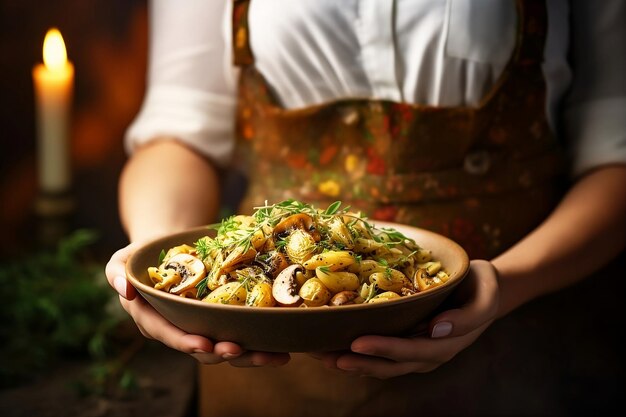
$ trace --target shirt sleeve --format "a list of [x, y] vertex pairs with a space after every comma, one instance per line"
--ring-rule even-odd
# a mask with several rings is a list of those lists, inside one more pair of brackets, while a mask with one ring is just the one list
[[234, 146], [234, 116], [236, 101], [236, 70], [232, 64], [232, 59], [229, 20], [224, 18], [230, 13], [230, 1], [186, 0], [182, 3], [168, 0], [153, 0], [149, 3], [150, 23], [150, 45], [148, 62], [147, 88], [141, 109], [125, 134], [125, 145], [127, 152], [132, 153], [138, 146], [160, 137], [172, 137], [199, 151], [221, 166], [227, 165]]
[[596, 167], [607, 164], [626, 164], [626, 24], [626, 3], [622, 0], [606, 0], [602, 1], [572, 0], [571, 19], [571, 60], [573, 75], [572, 88], [564, 103], [563, 112], [563, 127], [569, 147], [572, 164], [572, 176], [579, 176]]

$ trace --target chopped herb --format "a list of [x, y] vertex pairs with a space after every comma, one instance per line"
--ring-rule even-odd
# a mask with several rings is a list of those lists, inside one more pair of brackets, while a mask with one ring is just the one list
[[166, 253], [164, 249], [162, 249], [159, 255], [158, 262], [159, 266], [160, 265], [162, 264], [164, 259], [166, 255]]
[[329, 266], [321, 266], [316, 268], [318, 269], [318, 270], [322, 272], [322, 273], [327, 275], [330, 274], [331, 270], [330, 272]]
[[333, 203], [324, 211], [325, 216], [326, 215], [334, 215], [342, 204], [341, 201], [337, 201]]
[[208, 294], [208, 287], [207, 289], [208, 281], [208, 277], [203, 278], [197, 285], [196, 283], [197, 293], [197, 298], [200, 299], [204, 298], [205, 295]]

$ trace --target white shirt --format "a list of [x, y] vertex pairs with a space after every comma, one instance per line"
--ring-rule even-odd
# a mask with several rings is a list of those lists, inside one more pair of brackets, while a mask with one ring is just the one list
[[[249, 17], [251, 44], [258, 70], [263, 74], [283, 106], [290, 109], [353, 97], [384, 99], [437, 106], [474, 106], [490, 90], [508, 61], [515, 45], [516, 10], [514, 0], [256, 0], [251, 2]], [[130, 153], [141, 144], [161, 136], [175, 137], [208, 156], [221, 165], [227, 165], [234, 145], [234, 120], [238, 70], [232, 65], [231, 0], [152, 0], [150, 4], [150, 39], [148, 86], [142, 109], [126, 133], [126, 145]], [[626, 161], [626, 0], [547, 0], [549, 25], [543, 67], [548, 89], [546, 112], [552, 126], [568, 145], [573, 163], [573, 176], [599, 165]]]

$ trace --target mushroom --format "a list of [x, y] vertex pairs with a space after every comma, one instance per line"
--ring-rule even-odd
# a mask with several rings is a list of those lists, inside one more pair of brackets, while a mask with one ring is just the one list
[[354, 300], [359, 297], [359, 293], [356, 291], [349, 291], [347, 290], [339, 292], [332, 297], [329, 304], [335, 306], [353, 304], [355, 304]]
[[290, 264], [285, 256], [285, 255], [278, 251], [274, 250], [269, 253], [269, 256], [263, 260], [262, 260], [257, 257], [257, 262], [262, 265], [264, 272], [269, 276], [273, 278], [275, 277], [283, 270]]
[[282, 270], [275, 279], [272, 288], [272, 294], [277, 303], [283, 306], [295, 306], [301, 303], [302, 299], [298, 293], [298, 282], [297, 275], [298, 273], [302, 274], [304, 270], [302, 266], [297, 264], [293, 264]]
[[307, 214], [303, 213], [298, 213], [285, 218], [274, 227], [273, 233], [275, 237], [281, 237], [288, 234], [295, 229], [299, 229], [304, 231], [311, 235], [315, 242], [320, 242], [321, 236], [315, 226], [313, 218]]
[[170, 289], [170, 293], [179, 294], [196, 286], [206, 275], [206, 270], [203, 262], [199, 259], [187, 253], [180, 253], [171, 257], [168, 262], [164, 266], [165, 269], [173, 269], [180, 275], [181, 281]]
[[427, 268], [419, 268], [416, 272], [413, 278], [413, 282], [414, 288], [420, 291], [425, 291], [440, 285], [444, 283], [438, 276], [432, 277], [428, 274]]

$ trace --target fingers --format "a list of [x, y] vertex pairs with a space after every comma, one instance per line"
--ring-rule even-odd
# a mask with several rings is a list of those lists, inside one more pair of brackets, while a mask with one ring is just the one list
[[240, 356], [245, 352], [238, 345], [228, 342], [219, 342], [214, 347], [212, 352], [196, 351], [190, 355], [203, 364], [208, 365], [221, 363]]
[[337, 359], [347, 353], [343, 351], [337, 351], [335, 352], [308, 352], [307, 354], [312, 357], [322, 362], [325, 367], [331, 369], [337, 369]]
[[369, 376], [381, 379], [385, 379], [416, 372], [421, 373], [431, 371], [440, 365], [438, 364], [423, 362], [399, 362], [377, 357], [369, 357], [361, 355], [349, 354], [338, 358], [336, 365], [338, 369], [360, 376]]
[[283, 353], [251, 352], [246, 352], [237, 344], [230, 342], [219, 342], [214, 345], [209, 339], [202, 336], [189, 334], [178, 328], [165, 319], [140, 296], [130, 301], [120, 297], [120, 301], [124, 309], [133, 317], [138, 328], [145, 337], [159, 341], [169, 347], [191, 355], [201, 363], [210, 365], [228, 361], [234, 366], [241, 367], [274, 366], [280, 366], [289, 362], [290, 358], [289, 354]]
[[110, 285], [123, 297], [130, 300], [135, 298], [137, 294], [135, 289], [126, 279], [126, 271], [125, 273], [126, 262], [137, 246], [133, 243], [121, 249], [114, 253], [105, 268], [105, 274]]
[[119, 293], [121, 305], [132, 317], [141, 333], [147, 338], [157, 340], [169, 347], [191, 355], [202, 364], [215, 364], [228, 361], [234, 366], [278, 366], [286, 364], [290, 359], [289, 354], [276, 354], [261, 352], [245, 352], [239, 345], [229, 342], [219, 342], [214, 345], [208, 338], [202, 336], [189, 334], [175, 326], [159, 314], [152, 306], [139, 296], [133, 286], [126, 280], [125, 269], [127, 260], [136, 248], [137, 244], [133, 243], [115, 252], [105, 267], [105, 271], [109, 284]]
[[440, 313], [430, 323], [429, 337], [425, 336], [409, 338], [374, 336], [364, 336], [357, 339], [351, 345], [352, 354], [312, 354], [328, 367], [338, 369], [358, 375], [367, 375], [379, 378], [387, 378], [414, 372], [428, 372], [449, 361], [474, 342], [495, 319], [499, 300], [499, 293], [495, 268], [488, 261], [472, 261], [469, 274], [456, 294], [465, 296], [460, 307]]
[[394, 337], [376, 336], [363, 336], [352, 342], [352, 351], [363, 355], [380, 357], [397, 362], [418, 362], [437, 363], [441, 364], [447, 362], [451, 359], [459, 352], [471, 344], [476, 339], [471, 337], [440, 339], [433, 339], [426, 337], [418, 337], [411, 339]]
[[[394, 338], [379, 336], [366, 336], [356, 339], [352, 345], [353, 354], [342, 355], [336, 359], [335, 368], [362, 376], [371, 376], [384, 379], [416, 372], [420, 373], [429, 372], [451, 360], [460, 352], [472, 344], [487, 327], [488, 323], [463, 336], [438, 339], [433, 339], [425, 337], [419, 337], [411, 339]], [[325, 360], [331, 360], [328, 356]]]
[[290, 359], [290, 355], [287, 353], [254, 352], [253, 352], [247, 352], [236, 358], [229, 360], [229, 362], [232, 366], [239, 367], [248, 367], [271, 366], [281, 366], [287, 364]]
[[124, 309], [132, 316], [140, 330], [146, 337], [157, 340], [174, 349], [187, 353], [200, 353], [213, 352], [213, 343], [208, 339], [201, 336], [189, 334], [178, 328], [164, 318], [140, 296], [130, 301], [120, 297], [120, 301]]
[[470, 295], [462, 307], [445, 311], [433, 318], [430, 323], [430, 334], [432, 338], [451, 337], [456, 337], [468, 334], [487, 323], [491, 323], [496, 317], [499, 300], [499, 291], [496, 270], [490, 262], [479, 260], [475, 260], [470, 263], [470, 273], [461, 285], [460, 290]]

